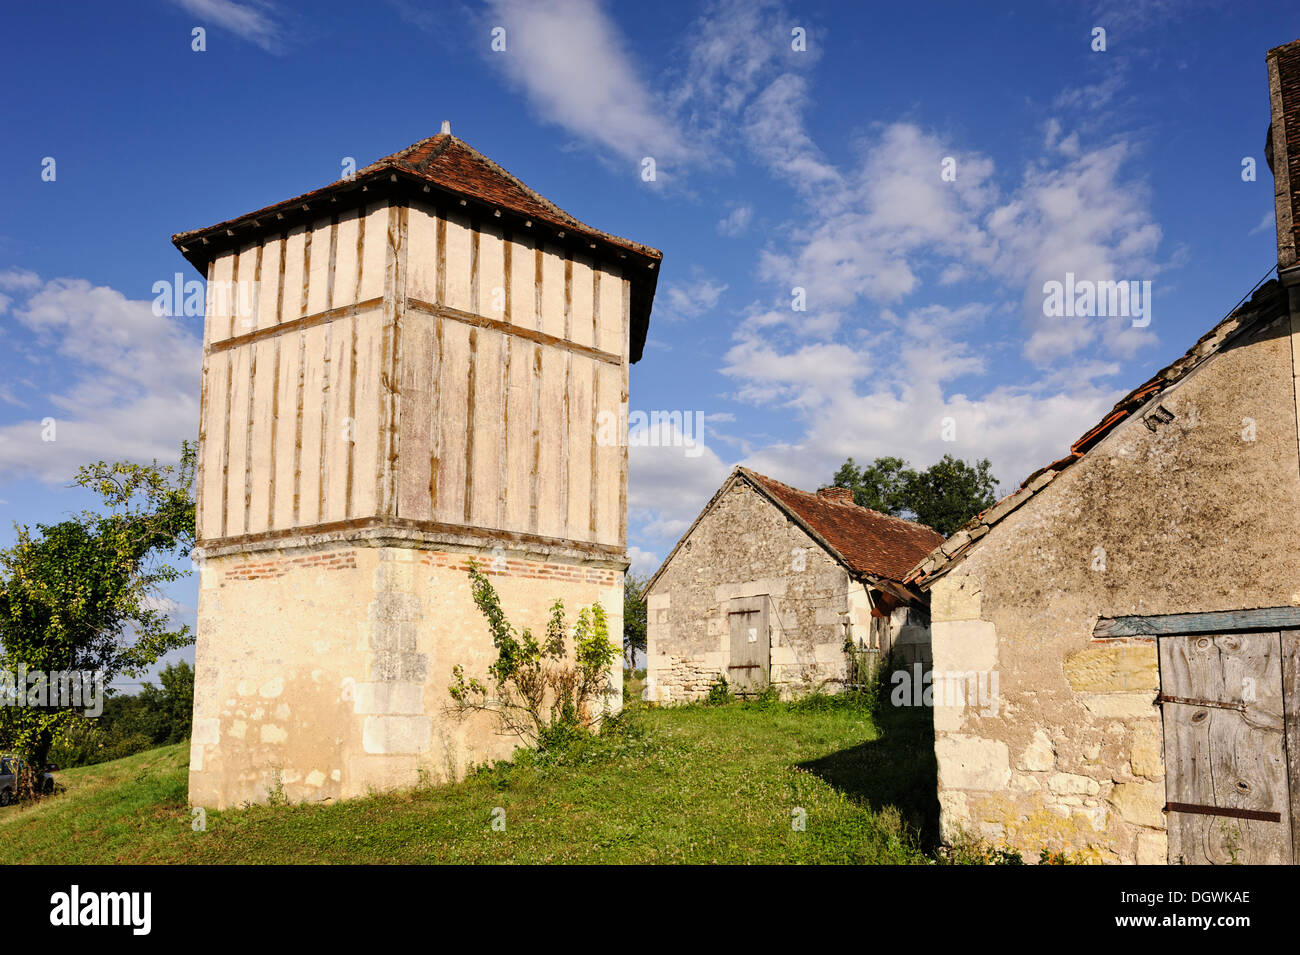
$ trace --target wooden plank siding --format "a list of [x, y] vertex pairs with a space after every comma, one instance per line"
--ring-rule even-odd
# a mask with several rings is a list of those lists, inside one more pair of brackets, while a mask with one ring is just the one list
[[615, 266], [472, 217], [431, 203], [382, 203], [319, 217], [311, 225], [268, 231], [262, 240], [212, 261], [210, 282], [254, 282], [252, 299], [224, 296], [205, 315], [205, 360], [200, 428], [199, 531], [203, 545], [283, 539], [286, 534], [389, 517], [404, 527], [465, 528], [492, 538], [573, 543], [603, 555], [621, 552], [626, 540], [626, 446], [597, 442], [596, 433], [604, 412], [626, 421], [630, 284]]
[[1284, 730], [1283, 675], [1279, 634], [1254, 632], [1160, 637], [1159, 644], [1170, 861], [1179, 864], [1289, 864], [1292, 860], [1292, 829]]

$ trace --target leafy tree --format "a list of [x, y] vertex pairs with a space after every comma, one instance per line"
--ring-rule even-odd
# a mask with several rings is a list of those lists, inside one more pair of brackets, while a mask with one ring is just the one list
[[859, 468], [851, 457], [835, 473], [831, 484], [853, 489], [855, 503], [892, 515], [917, 521], [948, 537], [978, 513], [997, 501], [997, 483], [986, 458], [972, 464], [945, 454], [942, 460], [918, 472], [898, 457], [880, 457], [871, 464]]
[[[74, 484], [97, 492], [110, 511], [105, 514], [87, 512], [54, 525], [16, 526], [16, 544], [0, 553], [0, 669], [8, 671], [98, 671], [104, 686], [120, 675], [137, 676], [170, 650], [194, 642], [188, 627], [171, 622], [159, 598], [161, 587], [187, 573], [168, 562], [187, 553], [194, 546], [194, 447], [185, 442], [179, 465], [98, 463], [81, 468]], [[24, 765], [19, 795], [34, 795], [54, 741], [74, 726], [79, 714], [49, 698], [42, 705], [0, 706], [0, 746], [18, 754]]]
[[620, 653], [609, 638], [606, 614], [600, 603], [581, 610], [573, 633], [574, 650], [571, 656], [566, 647], [567, 626], [563, 601], [553, 603], [543, 639], [536, 638], [528, 627], [519, 633], [508, 620], [494, 587], [472, 559], [468, 565], [473, 599], [487, 622], [498, 657], [489, 667], [487, 681], [465, 677], [462, 665], [453, 666], [450, 690], [456, 712], [489, 711], [495, 713], [503, 730], [543, 749], [558, 747], [595, 727], [603, 714], [603, 698], [611, 692], [610, 671]]
[[636, 654], [647, 650], [647, 610], [644, 591], [648, 579], [629, 573], [625, 576], [624, 589], [623, 639], [623, 650], [627, 668], [635, 670]]
[[50, 758], [62, 767], [86, 765], [123, 757], [155, 747], [185, 741], [190, 737], [193, 701], [194, 670], [187, 662], [178, 661], [159, 672], [160, 686], [146, 681], [138, 694], [114, 693], [105, 700], [102, 715], [96, 719], [77, 715], [51, 750]]
[[848, 487], [854, 489], [854, 500], [858, 505], [892, 515], [898, 516], [908, 511], [907, 488], [909, 478], [915, 473], [902, 458], [886, 456], [878, 458], [873, 463], [859, 468], [852, 458], [848, 458], [832, 478], [832, 486]]

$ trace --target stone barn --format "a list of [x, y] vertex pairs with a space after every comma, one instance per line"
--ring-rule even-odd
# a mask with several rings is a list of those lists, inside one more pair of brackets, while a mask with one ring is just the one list
[[924, 598], [901, 583], [907, 571], [943, 537], [927, 527], [855, 505], [850, 489], [833, 487], [809, 494], [742, 467], [734, 470], [647, 584], [647, 699], [665, 703], [699, 700], [720, 677], [736, 692], [753, 695], [772, 685], [784, 698], [816, 690], [835, 691], [874, 672], [874, 664], [891, 651], [905, 662], [928, 660], [929, 628]]
[[[195, 805], [224, 807], [281, 793], [292, 800], [321, 800], [460, 775], [471, 764], [507, 756], [515, 745], [485, 713], [463, 721], [446, 714], [453, 665], [482, 677], [494, 653], [488, 631], [471, 598], [465, 565], [473, 557], [490, 574], [513, 624], [541, 629], [552, 601], [562, 597], [573, 621], [578, 608], [600, 602], [608, 613], [611, 641], [621, 638], [627, 483], [626, 441], [597, 439], [598, 416], [626, 421], [629, 364], [642, 356], [661, 253], [582, 224], [459, 139], [444, 131], [322, 188], [216, 225], [173, 237], [177, 248], [208, 279], [197, 484], [200, 592], [190, 795]], [[615, 668], [611, 707], [621, 703], [621, 668]]]
[[[1178, 359], [1125, 397], [1061, 459], [1031, 475], [1017, 491], [978, 517], [922, 562], [909, 580], [931, 594], [934, 682], [948, 685], [935, 695], [934, 722], [942, 829], [949, 840], [963, 832], [1021, 849], [1032, 859], [1042, 847], [1073, 852], [1098, 861], [1129, 863], [1289, 863], [1300, 861], [1300, 480], [1297, 391], [1300, 376], [1300, 274], [1296, 254], [1300, 207], [1300, 46], [1300, 40], [1267, 54], [1273, 116], [1266, 153], [1275, 177], [1279, 272]], [[969, 687], [987, 673], [997, 676], [995, 705], [971, 705]]]

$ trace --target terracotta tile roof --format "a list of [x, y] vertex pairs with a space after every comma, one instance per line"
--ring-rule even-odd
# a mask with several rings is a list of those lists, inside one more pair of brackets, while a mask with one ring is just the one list
[[208, 261], [225, 248], [254, 241], [263, 232], [280, 231], [292, 223], [317, 219], [324, 213], [321, 203], [332, 202], [364, 189], [377, 198], [383, 189], [397, 189], [402, 186], [431, 189], [475, 203], [491, 214], [509, 213], [521, 220], [519, 224], [554, 243], [574, 246], [588, 254], [598, 251], [622, 265], [632, 281], [631, 361], [641, 358], [662, 255], [661, 251], [588, 226], [532, 189], [468, 144], [448, 133], [439, 133], [365, 166], [352, 177], [214, 225], [175, 234], [171, 240], [201, 273], [206, 274]]
[[1072, 445], [1068, 455], [1034, 472], [1012, 493], [978, 515], [928, 554], [905, 575], [905, 582], [925, 588], [957, 564], [990, 529], [1045, 487], [1060, 473], [1083, 457], [1122, 422], [1157, 402], [1158, 396], [1216, 353], [1238, 333], [1287, 313], [1287, 294], [1279, 281], [1269, 280], [1254, 290], [1248, 302], [1240, 305], [1201, 338], [1184, 355], [1123, 397], [1106, 416]]
[[943, 536], [923, 525], [891, 516], [848, 502], [838, 501], [794, 488], [746, 468], [737, 468], [738, 472], [760, 487], [788, 513], [796, 517], [826, 543], [854, 574], [901, 582], [918, 560], [943, 541]]
[[575, 233], [593, 238], [615, 247], [661, 260], [662, 254], [657, 250], [596, 229], [580, 221], [532, 189], [474, 148], [449, 133], [439, 133], [364, 167], [356, 172], [358, 177], [390, 169], [401, 170], [426, 180], [449, 192], [468, 196]]

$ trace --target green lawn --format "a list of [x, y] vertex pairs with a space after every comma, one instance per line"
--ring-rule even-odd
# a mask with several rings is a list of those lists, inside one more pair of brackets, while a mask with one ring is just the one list
[[[165, 747], [106, 764], [58, 773], [67, 790], [32, 808], [0, 809], [0, 861], [7, 863], [551, 863], [924, 863], [936, 816], [933, 749], [927, 710], [888, 710], [878, 715], [852, 701], [817, 698], [806, 705], [735, 703], [719, 707], [631, 708], [615, 731], [550, 761], [525, 754], [452, 786], [424, 788], [331, 805], [264, 806], [207, 814], [207, 832], [193, 832], [186, 802], [187, 746]], [[494, 831], [490, 821], [497, 806], [505, 811], [506, 831]], [[793, 829], [796, 808], [806, 812], [806, 830]]]

